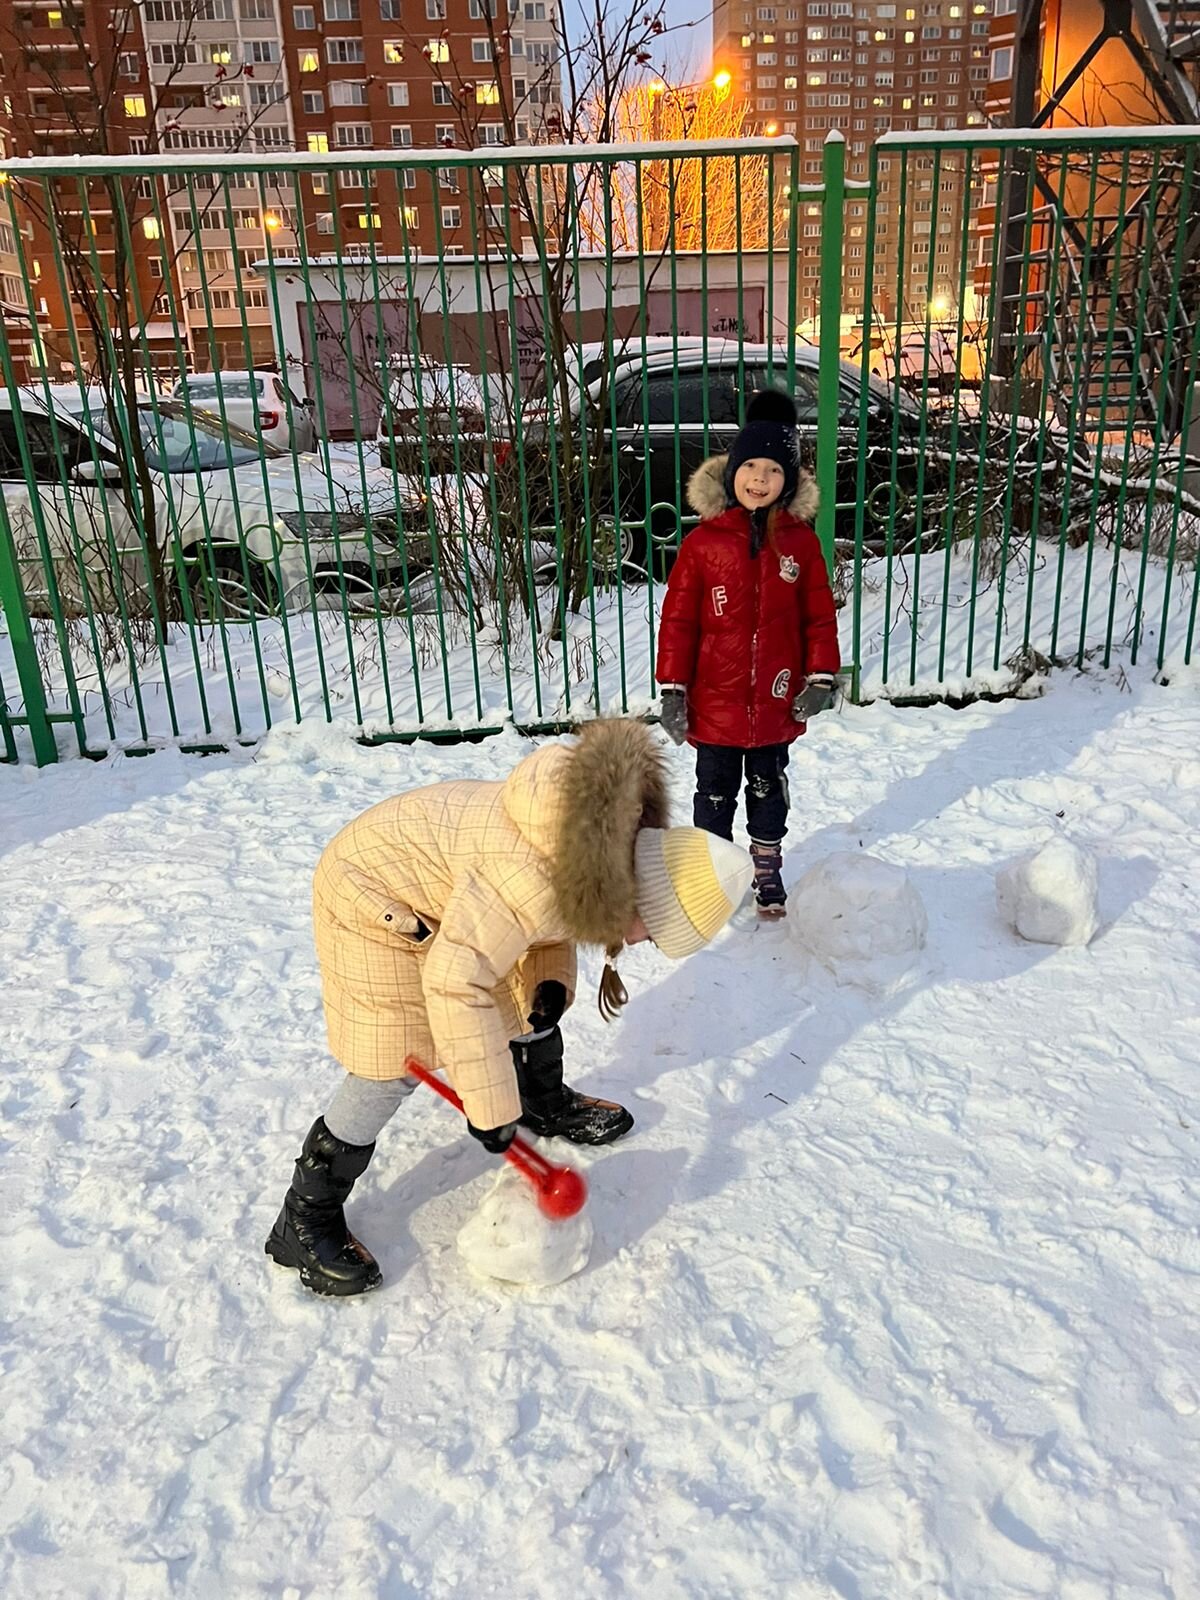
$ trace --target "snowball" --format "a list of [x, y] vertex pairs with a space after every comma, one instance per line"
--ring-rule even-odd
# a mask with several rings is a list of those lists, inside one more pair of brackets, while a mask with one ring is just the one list
[[532, 1286], [554, 1285], [581, 1271], [588, 1261], [594, 1233], [586, 1209], [567, 1219], [551, 1220], [540, 1211], [532, 1185], [509, 1165], [498, 1173], [493, 1189], [458, 1234], [456, 1247], [468, 1266], [481, 1275], [508, 1282]]
[[1098, 927], [1098, 868], [1094, 856], [1071, 841], [1061, 837], [1018, 859], [998, 873], [996, 882], [997, 904], [1002, 919], [1022, 937], [1033, 942], [1058, 945], [1087, 944]]
[[800, 942], [833, 974], [837, 982], [877, 990], [887, 989], [906, 975], [926, 942], [927, 918], [920, 896], [903, 869], [861, 852], [836, 852], [814, 867], [789, 892], [789, 920]]

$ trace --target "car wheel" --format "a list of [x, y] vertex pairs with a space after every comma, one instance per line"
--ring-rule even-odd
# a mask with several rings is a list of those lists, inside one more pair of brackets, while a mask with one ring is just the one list
[[176, 598], [182, 619], [200, 622], [246, 621], [254, 617], [277, 616], [281, 609], [279, 583], [271, 567], [236, 548], [225, 545], [193, 545], [184, 553], [180, 562], [174, 569]]

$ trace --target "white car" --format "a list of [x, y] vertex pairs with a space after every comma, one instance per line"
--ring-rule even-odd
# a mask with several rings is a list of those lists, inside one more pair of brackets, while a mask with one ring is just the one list
[[499, 374], [485, 378], [464, 368], [422, 363], [419, 369], [409, 364], [394, 369], [381, 410], [376, 436], [380, 464], [402, 474], [429, 471], [431, 476], [486, 472], [490, 442], [509, 436], [508, 418], [513, 408], [512, 386]]
[[311, 401], [299, 397], [279, 374], [272, 372], [231, 370], [214, 373], [191, 374], [175, 385], [172, 396], [223, 421], [282, 449], [308, 453], [315, 448], [317, 440]]
[[[148, 467], [152, 518], [180, 615], [199, 618], [273, 614], [316, 607], [395, 611], [430, 608], [432, 554], [426, 497], [409, 480], [344, 458], [289, 454], [173, 401], [160, 401], [137, 411]], [[114, 437], [126, 427], [122, 413], [98, 411], [78, 417], [22, 391], [21, 414], [35, 486], [31, 491], [9, 394], [0, 395], [0, 485], [32, 610], [45, 615], [52, 602], [42, 551], [51, 552], [58, 594], [66, 615], [111, 610], [115, 604], [146, 611], [148, 497], [123, 487], [120, 460], [128, 453]]]

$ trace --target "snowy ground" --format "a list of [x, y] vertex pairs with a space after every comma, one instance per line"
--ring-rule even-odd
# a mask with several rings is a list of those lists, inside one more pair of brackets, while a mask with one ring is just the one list
[[[17, 1600], [414, 1600], [468, 1600], [500, 1590], [519, 1600], [1015, 1600], [1188, 1600], [1200, 1593], [1200, 1384], [1195, 1361], [1200, 1208], [1196, 1163], [1200, 976], [1200, 708], [1194, 676], [1163, 686], [1060, 676], [1039, 702], [904, 712], [883, 704], [819, 720], [795, 758], [791, 878], [836, 850], [867, 850], [907, 868], [929, 911], [928, 949], [905, 989], [882, 997], [837, 984], [785, 931], [737, 927], [678, 969], [646, 950], [625, 963], [634, 1002], [609, 1030], [586, 995], [568, 1029], [578, 1081], [631, 1103], [639, 1122], [631, 1138], [588, 1162], [596, 1243], [589, 1268], [556, 1288], [524, 1292], [477, 1282], [454, 1251], [455, 1234], [489, 1187], [492, 1162], [424, 1089], [404, 1108], [352, 1202], [352, 1219], [382, 1261], [385, 1287], [357, 1304], [317, 1301], [260, 1253], [300, 1138], [336, 1083], [323, 1044], [308, 916], [308, 874], [325, 839], [358, 809], [401, 785], [506, 768], [525, 748], [513, 734], [476, 747], [366, 750], [318, 723], [273, 732], [256, 752], [0, 770], [2, 1145], [0, 1351], [0, 1592]], [[1022, 945], [998, 920], [994, 871], [1058, 829], [1099, 854], [1102, 925], [1087, 948]], [[682, 753], [672, 759], [681, 804], [690, 776]]]

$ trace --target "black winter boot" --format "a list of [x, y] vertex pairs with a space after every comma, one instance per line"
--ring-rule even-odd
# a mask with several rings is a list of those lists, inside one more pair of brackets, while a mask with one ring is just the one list
[[560, 1028], [555, 1029], [534, 1039], [513, 1041], [510, 1046], [516, 1068], [523, 1112], [520, 1124], [539, 1137], [563, 1137], [576, 1145], [601, 1145], [616, 1141], [634, 1126], [634, 1118], [625, 1108], [615, 1103], [582, 1095], [563, 1083], [564, 1046]]
[[754, 884], [755, 896], [760, 918], [764, 920], [776, 920], [786, 916], [786, 901], [787, 897], [782, 878], [782, 851], [780, 842], [769, 843], [752, 841], [750, 849], [754, 864]]
[[265, 1252], [281, 1266], [298, 1269], [301, 1282], [320, 1295], [353, 1296], [378, 1286], [382, 1276], [375, 1258], [348, 1230], [342, 1208], [355, 1183], [367, 1167], [376, 1146], [352, 1146], [333, 1137], [320, 1117], [307, 1134], [283, 1207], [265, 1245]]

